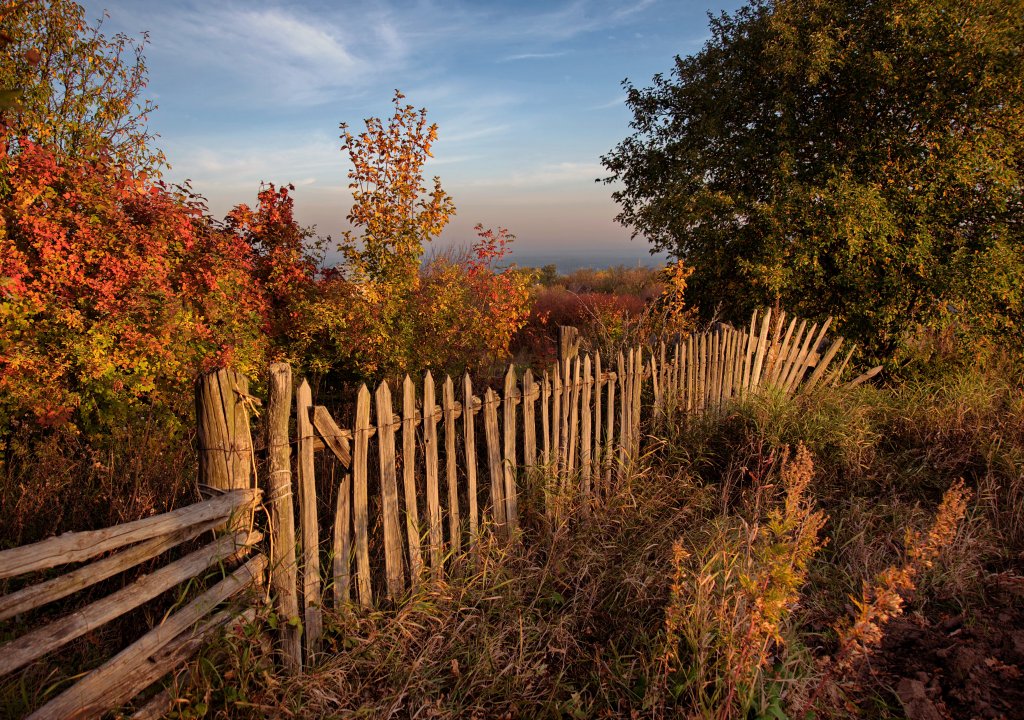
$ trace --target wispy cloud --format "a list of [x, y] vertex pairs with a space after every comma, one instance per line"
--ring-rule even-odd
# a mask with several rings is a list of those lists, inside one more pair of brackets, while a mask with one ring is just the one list
[[556, 52], [546, 52], [524, 53], [512, 55], [502, 58], [499, 62], [510, 62], [537, 59], [545, 59], [561, 57], [567, 55], [569, 51], [560, 51]]
[[608, 102], [593, 106], [593, 110], [602, 110], [621, 107], [624, 107], [627, 97], [626, 95], [621, 95]]
[[379, 12], [365, 17], [351, 25], [295, 8], [274, 6], [256, 7], [229, 2], [205, 5], [163, 6], [149, 22], [156, 26], [164, 39], [159, 47], [160, 51], [173, 53], [180, 63], [191, 66], [193, 70], [229, 78], [234, 92], [225, 101], [273, 103], [307, 106], [330, 101], [332, 90], [365, 86], [377, 80], [381, 73], [400, 65], [407, 55], [407, 44], [387, 13]]

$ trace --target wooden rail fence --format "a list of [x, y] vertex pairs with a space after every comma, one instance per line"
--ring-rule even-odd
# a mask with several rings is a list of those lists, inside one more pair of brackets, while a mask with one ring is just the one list
[[[0, 596], [0, 622], [61, 599], [209, 533], [211, 541], [97, 601], [0, 645], [0, 676], [13, 672], [181, 584], [221, 567], [222, 578], [128, 647], [35, 711], [30, 718], [95, 717], [122, 705], [180, 665], [218, 629], [253, 617], [254, 607], [228, 608], [222, 605], [245, 588], [261, 585], [266, 570], [279, 621], [281, 663], [292, 674], [315, 659], [322, 639], [325, 596], [338, 608], [354, 602], [365, 609], [382, 600], [398, 602], [427, 578], [441, 578], [446, 569], [471, 557], [488, 531], [504, 542], [516, 542], [527, 498], [538, 498], [536, 512], [553, 525], [564, 521], [572, 498], [585, 510], [629, 478], [642, 450], [642, 440], [676, 415], [718, 412], [731, 399], [770, 388], [791, 394], [838, 382], [854, 350], [849, 348], [842, 363], [833, 365], [845, 341], [825, 339], [830, 322], [808, 328], [805, 321], [755, 314], [747, 329], [721, 326], [652, 348], [630, 347], [607, 359], [597, 353], [580, 357], [578, 332], [562, 329], [559, 361], [542, 372], [507, 370], [501, 390], [474, 387], [471, 377], [435, 379], [429, 371], [418, 384], [407, 375], [399, 388], [382, 381], [372, 393], [364, 384], [357, 392], [350, 427], [344, 427], [326, 407], [313, 404], [310, 386], [304, 379], [295, 389], [289, 365], [270, 367], [265, 418], [267, 469], [262, 492], [257, 486], [249, 413], [257, 405], [243, 376], [224, 370], [201, 377], [196, 392], [201, 486], [215, 497], [168, 513], [104, 529], [58, 536], [27, 546], [0, 551], [0, 580], [47, 571], [58, 566], [93, 561]], [[315, 454], [331, 455], [343, 469], [331, 518], [320, 518]], [[254, 509], [261, 501], [268, 512], [268, 552], [249, 555], [264, 537], [253, 525]], [[159, 696], [137, 716], [158, 711]], [[877, 367], [849, 384], [857, 385], [878, 373]]]
[[[253, 485], [253, 465], [248, 408], [252, 401], [245, 377], [223, 370], [204, 377], [197, 384], [197, 413], [200, 420], [201, 486], [214, 497], [167, 513], [98, 530], [66, 533], [29, 545], [0, 551], [0, 581], [27, 576], [30, 583], [0, 597], [0, 623], [50, 604], [166, 554], [184, 544], [209, 535], [209, 541], [106, 595], [0, 645], [0, 677], [22, 668], [183, 584], [193, 598], [133, 643], [28, 715], [31, 720], [66, 718], [96, 718], [124, 704], [184, 663], [218, 630], [253, 619], [255, 612], [253, 605], [225, 606], [228, 600], [261, 583], [269, 560], [261, 553], [251, 553], [264, 536], [253, 528], [253, 515], [263, 493]], [[138, 717], [159, 716], [166, 710], [166, 698], [159, 695], [140, 709]], [[192, 589], [198, 577], [217, 581], [203, 591]], [[87, 563], [53, 576], [52, 569], [77, 563]]]
[[[627, 480], [638, 459], [643, 438], [676, 415], [718, 412], [731, 399], [770, 388], [793, 395], [838, 382], [852, 355], [852, 346], [838, 366], [832, 365], [846, 341], [825, 338], [832, 321], [820, 325], [769, 313], [752, 317], [749, 328], [737, 329], [724, 325], [652, 348], [629, 347], [607, 360], [598, 353], [579, 357], [579, 337], [571, 327], [562, 329], [559, 361], [539, 374], [508, 369], [500, 393], [490, 387], [476, 389], [470, 376], [437, 380], [428, 371], [418, 384], [406, 375], [399, 388], [382, 381], [373, 392], [364, 384], [357, 392], [351, 427], [343, 427], [325, 406], [313, 404], [309, 384], [303, 379], [292, 397], [291, 368], [280, 363], [271, 367], [268, 436], [272, 467], [268, 491], [275, 498], [291, 497], [287, 412], [295, 408], [299, 540], [286, 504], [276, 506], [273, 545], [288, 557], [275, 558], [271, 581], [281, 617], [302, 617], [305, 663], [311, 662], [320, 647], [325, 593], [337, 608], [352, 602], [369, 608], [382, 598], [397, 603], [427, 576], [437, 578], [476, 549], [486, 529], [508, 543], [517, 537], [524, 495], [539, 497], [543, 514], [552, 523], [563, 522], [568, 498], [584, 499], [583, 508], [607, 495], [616, 483]], [[332, 519], [321, 528], [318, 510], [315, 453], [330, 452], [342, 468]], [[295, 672], [303, 667], [298, 628], [287, 626], [281, 643], [282, 663]], [[329, 537], [329, 573], [321, 572], [321, 537]], [[878, 373], [878, 367], [850, 383], [858, 384]], [[299, 558], [288, 549], [299, 546]]]

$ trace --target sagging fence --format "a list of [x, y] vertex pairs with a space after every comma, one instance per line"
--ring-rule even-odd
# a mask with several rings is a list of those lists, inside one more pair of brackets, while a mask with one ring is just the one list
[[[585, 510], [630, 477], [642, 449], [642, 440], [675, 415], [716, 412], [731, 399], [769, 388], [792, 394], [839, 382], [854, 349], [835, 365], [845, 340], [824, 341], [829, 327], [766, 314], [742, 330], [723, 325], [655, 347], [628, 347], [609, 360], [598, 353], [581, 357], [571, 328], [562, 334], [559, 361], [543, 372], [507, 370], [501, 390], [476, 388], [470, 376], [436, 381], [428, 371], [419, 384], [407, 376], [398, 388], [382, 381], [372, 394], [365, 384], [357, 391], [350, 426], [344, 427], [326, 406], [314, 405], [308, 381], [294, 385], [290, 366], [278, 363], [270, 368], [265, 412], [266, 474], [258, 483], [249, 416], [257, 404], [244, 377], [225, 369], [199, 379], [196, 396], [201, 485], [214, 498], [170, 513], [101, 530], [68, 534], [0, 553], [0, 580], [107, 556], [0, 597], [0, 621], [63, 598], [210, 533], [212, 541], [102, 599], [0, 646], [0, 675], [14, 671], [217, 565], [222, 578], [133, 644], [35, 711], [30, 718], [93, 717], [124, 704], [185, 661], [218, 629], [253, 618], [254, 607], [221, 607], [245, 588], [262, 585], [267, 571], [280, 635], [279, 652], [283, 667], [293, 674], [315, 659], [321, 645], [325, 596], [337, 608], [399, 602], [421, 583], [472, 557], [487, 532], [504, 543], [517, 540], [526, 497], [550, 523], [563, 522], [569, 497]], [[316, 496], [328, 479], [317, 477], [316, 453], [332, 456], [342, 470], [330, 514]], [[261, 501], [268, 517], [264, 535], [255, 528], [253, 510]], [[858, 384], [878, 373], [877, 367], [850, 383]], [[147, 707], [156, 709], [165, 699], [158, 695]], [[263, 542], [267, 553], [249, 554]]]
[[[517, 537], [524, 496], [538, 499], [539, 511], [552, 523], [562, 522], [567, 499], [575, 497], [584, 510], [630, 476], [641, 453], [642, 439], [674, 415], [717, 412], [731, 399], [769, 388], [794, 395], [837, 383], [854, 353], [849, 347], [842, 362], [834, 364], [846, 341], [839, 337], [826, 342], [830, 321], [820, 325], [766, 314], [741, 330], [724, 325], [656, 347], [626, 347], [610, 361], [598, 354], [579, 356], [571, 334], [563, 335], [559, 361], [543, 372], [507, 370], [501, 390], [475, 388], [471, 377], [435, 379], [428, 371], [419, 384], [406, 376], [397, 388], [383, 381], [372, 391], [364, 385], [358, 389], [350, 427], [343, 427], [325, 406], [312, 404], [310, 386], [304, 379], [294, 393], [300, 558], [281, 558], [270, 572], [280, 615], [303, 618], [302, 648], [307, 664], [319, 651], [325, 595], [338, 608], [354, 603], [368, 608], [380, 601], [399, 602], [426, 577], [438, 578], [475, 551], [486, 531], [509, 543]], [[292, 407], [290, 367], [277, 364], [271, 371], [268, 442], [272, 455], [282, 453], [271, 471], [269, 493], [279, 499], [291, 493], [284, 453], [292, 445], [282, 407]], [[329, 452], [344, 470], [334, 493], [333, 517], [321, 517], [314, 458], [318, 451]], [[298, 627], [286, 628], [281, 645], [284, 665], [294, 670], [302, 667]], [[282, 516], [276, 547], [295, 547], [292, 522]], [[321, 545], [329, 547], [328, 573], [321, 571]], [[878, 373], [877, 367], [850, 383], [858, 384]]]

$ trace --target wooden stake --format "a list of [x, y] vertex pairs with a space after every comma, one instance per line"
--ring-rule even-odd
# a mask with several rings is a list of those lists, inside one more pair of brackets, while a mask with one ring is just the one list
[[514, 368], [510, 365], [506, 374], [504, 386], [503, 409], [504, 451], [504, 494], [506, 506], [506, 519], [510, 536], [518, 526], [517, 491], [516, 486], [516, 425], [517, 421], [516, 404], [516, 390], [517, 380]]
[[[419, 423], [417, 416], [415, 388], [412, 380], [406, 375], [403, 381], [403, 415], [402, 419], [403, 461], [403, 490], [405, 505], [406, 531], [409, 553], [410, 582], [413, 588], [417, 587], [423, 570], [423, 559], [421, 547], [420, 523], [418, 506], [419, 494], [417, 490], [415, 475], [416, 428]], [[475, 466], [473, 472], [475, 477]]]
[[454, 384], [450, 376], [446, 376], [443, 387], [442, 396], [445, 430], [446, 474], [446, 481], [448, 493], [449, 542], [452, 552], [457, 555], [461, 550], [461, 524], [459, 502], [456, 448], [456, 428]]
[[467, 468], [467, 485], [469, 512], [470, 543], [474, 549], [478, 546], [478, 514], [477, 464], [474, 420], [475, 412], [473, 390], [470, 375], [466, 373], [463, 380], [463, 416], [464, 446]]
[[429, 528], [429, 554], [432, 573], [435, 578], [440, 578], [443, 571], [444, 546], [441, 511], [439, 496], [437, 424], [439, 409], [436, 404], [436, 395], [434, 383], [431, 373], [427, 370], [424, 380], [423, 412], [427, 505]]
[[319, 649], [322, 632], [322, 606], [316, 485], [314, 471], [314, 452], [313, 448], [314, 432], [311, 420], [313, 408], [309, 383], [304, 379], [296, 393], [296, 410], [298, 441], [298, 478], [303, 558], [303, 575], [304, 643], [307, 663], [311, 663]]
[[395, 450], [395, 424], [393, 420], [393, 408], [390, 388], [383, 380], [378, 387], [375, 394], [378, 429], [377, 435], [378, 453], [380, 465], [381, 507], [384, 542], [386, 579], [389, 599], [395, 600], [402, 595], [404, 588], [404, 576], [403, 547], [400, 528]]
[[353, 465], [353, 518], [356, 561], [356, 583], [360, 605], [365, 608], [372, 606], [372, 586], [370, 572], [368, 538], [368, 452], [371, 427], [370, 422], [370, 394], [364, 383], [358, 391], [355, 419]]

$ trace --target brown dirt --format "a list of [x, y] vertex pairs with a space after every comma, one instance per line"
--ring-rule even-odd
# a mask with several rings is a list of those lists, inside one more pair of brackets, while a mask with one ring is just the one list
[[909, 720], [940, 720], [944, 718], [1024, 720], [1024, 577], [1004, 573], [990, 577], [986, 606], [971, 610], [969, 615], [906, 616], [892, 622], [886, 627], [885, 640], [875, 668], [877, 678], [891, 688]]

